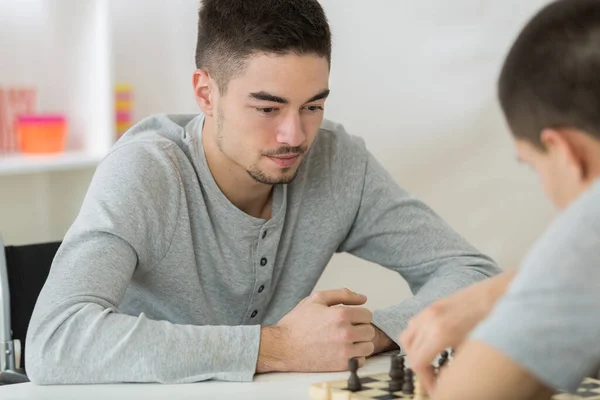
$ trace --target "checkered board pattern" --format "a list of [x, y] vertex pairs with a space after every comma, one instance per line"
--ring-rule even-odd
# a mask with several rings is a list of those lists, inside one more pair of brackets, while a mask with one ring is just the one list
[[582, 399], [593, 400], [600, 400], [600, 380], [590, 378], [586, 378], [579, 387], [576, 393], [572, 394], [563, 393], [553, 396], [553, 400], [578, 400]]
[[388, 389], [390, 378], [387, 373], [364, 376], [360, 377], [360, 381], [362, 385], [362, 390], [357, 392], [351, 392], [347, 390], [347, 380], [320, 383], [311, 386], [310, 391], [310, 400], [354, 400], [375, 399], [379, 400], [398, 399], [413, 399], [413, 395], [406, 395], [401, 392], [389, 392]]
[[[414, 395], [406, 395], [401, 392], [389, 392], [388, 388], [390, 377], [386, 372], [381, 374], [371, 375], [360, 377], [362, 385], [362, 390], [355, 392], [351, 392], [347, 390], [347, 380], [326, 382], [315, 384], [310, 387], [310, 400], [372, 400], [413, 399]], [[579, 387], [576, 394], [559, 393], [552, 397], [553, 400], [600, 400], [600, 381], [595, 379], [586, 378]]]

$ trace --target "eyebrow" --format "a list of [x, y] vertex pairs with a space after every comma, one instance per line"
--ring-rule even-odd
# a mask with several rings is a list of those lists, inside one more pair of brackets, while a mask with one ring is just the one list
[[[271, 94], [264, 91], [254, 92], [249, 94], [250, 97], [257, 100], [272, 102], [283, 104], [288, 104], [290, 101], [282, 97]], [[325, 89], [320, 92], [305, 102], [308, 103], [326, 98], [330, 95], [330, 89]]]

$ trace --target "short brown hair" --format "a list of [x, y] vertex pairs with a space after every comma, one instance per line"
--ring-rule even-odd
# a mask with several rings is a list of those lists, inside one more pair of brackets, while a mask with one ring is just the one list
[[574, 128], [584, 130], [600, 140], [600, 0], [558, 0], [546, 6], [533, 17], [520, 33], [511, 48], [504, 63], [498, 82], [498, 94], [501, 106], [511, 131], [516, 138], [525, 140], [543, 150], [540, 135], [545, 128]]
[[317, 0], [204, 0], [199, 10], [198, 33], [195, 62], [198, 69], [206, 68], [216, 80], [220, 90], [224, 93], [231, 78], [243, 71], [245, 60], [255, 52], [278, 54], [295, 53], [301, 55], [312, 53], [325, 57], [331, 63], [331, 31], [324, 11]]

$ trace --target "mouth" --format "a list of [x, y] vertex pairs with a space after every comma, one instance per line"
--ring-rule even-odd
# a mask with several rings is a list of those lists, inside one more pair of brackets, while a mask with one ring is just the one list
[[278, 166], [284, 168], [293, 166], [297, 161], [300, 157], [300, 154], [281, 154], [283, 155], [272, 156], [268, 156], [268, 158], [272, 160]]

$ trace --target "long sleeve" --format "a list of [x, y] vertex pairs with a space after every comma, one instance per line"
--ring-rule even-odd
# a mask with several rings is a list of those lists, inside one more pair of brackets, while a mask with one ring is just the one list
[[36, 304], [26, 339], [26, 368], [31, 381], [38, 384], [69, 384], [131, 382], [183, 383], [211, 379], [243, 381], [251, 380], [255, 372], [260, 334], [260, 326], [207, 326], [185, 325], [150, 319], [145, 314], [127, 315], [119, 312], [119, 306], [134, 275], [142, 277], [158, 265], [169, 249], [179, 217], [183, 188], [173, 155], [166, 142], [161, 145], [142, 143], [124, 145], [110, 154], [97, 169], [77, 219], [67, 233], [53, 263], [50, 274]]
[[333, 166], [333, 193], [357, 198], [354, 219], [347, 236], [338, 250], [349, 253], [398, 272], [409, 284], [414, 297], [386, 309], [374, 311], [374, 324], [384, 331], [392, 340], [397, 341], [399, 334], [406, 326], [408, 319], [433, 301], [470, 284], [501, 272], [492, 260], [479, 252], [428, 207], [399, 186], [391, 176], [365, 148], [359, 139], [354, 138], [353, 143], [348, 143], [343, 151], [337, 152]]

